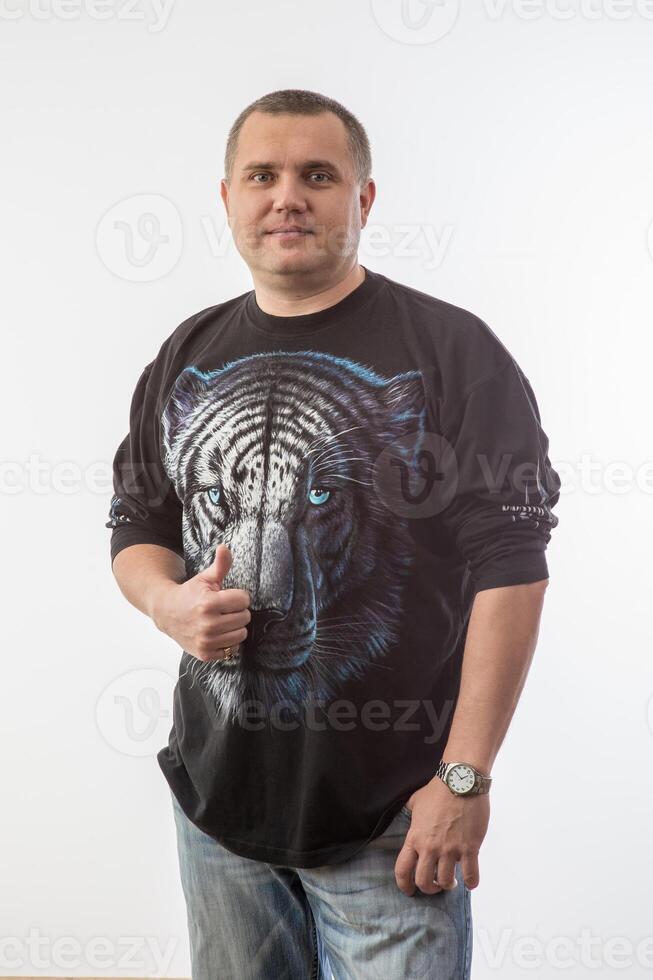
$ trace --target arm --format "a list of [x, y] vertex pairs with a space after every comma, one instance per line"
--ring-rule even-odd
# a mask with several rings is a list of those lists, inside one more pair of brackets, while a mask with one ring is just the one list
[[184, 560], [175, 552], [165, 547], [152, 544], [136, 544], [124, 548], [116, 555], [112, 564], [112, 571], [122, 594], [133, 606], [153, 620], [158, 627], [159, 611], [162, 597], [167, 590], [184, 582], [186, 577]]
[[137, 609], [150, 617], [158, 628], [175, 640], [184, 651], [202, 661], [224, 659], [226, 648], [238, 646], [247, 636], [246, 624], [250, 621], [249, 595], [245, 590], [224, 588], [223, 582], [232, 562], [231, 552], [225, 544], [218, 545], [213, 564], [187, 580], [182, 535], [182, 503], [177, 494], [172, 475], [165, 471], [159, 433], [161, 377], [152, 361], [141, 374], [132, 397], [129, 431], [116, 451], [113, 468], [114, 490], [106, 526], [112, 531], [110, 548], [113, 574], [124, 597]]
[[469, 624], [464, 654], [460, 690], [446, 747], [442, 757], [446, 760], [468, 762], [488, 776], [510, 723], [523, 688], [536, 646], [545, 593], [548, 583], [547, 579], [536, 583], [484, 590], [475, 597]]
[[[467, 762], [489, 776], [521, 694], [536, 645], [548, 574], [545, 552], [552, 531], [559, 521], [551, 512], [559, 497], [560, 481], [547, 456], [548, 442], [530, 384], [514, 360], [509, 359], [499, 370], [471, 388], [461, 403], [455, 398], [441, 405], [440, 427], [453, 448], [457, 465], [457, 493], [437, 519], [440, 531], [452, 539], [460, 556], [466, 561], [474, 591], [461, 668], [461, 681], [443, 760]], [[394, 869], [398, 886], [405, 894], [412, 895], [416, 887], [429, 894], [456, 886], [455, 865], [460, 862], [466, 887], [473, 888], [479, 884], [478, 853], [489, 823], [490, 795], [455, 796], [436, 775], [406, 801], [412, 812], [411, 825]]]
[[[533, 583], [484, 590], [475, 594], [464, 651], [460, 689], [446, 747], [442, 757], [448, 761], [465, 761], [488, 776], [507, 731], [526, 679], [536, 644], [545, 591], [548, 583], [547, 579]], [[479, 884], [478, 853], [489, 824], [490, 807], [488, 795], [456, 797], [437, 776], [411, 796], [407, 802], [412, 812], [411, 827], [396, 864], [397, 885], [405, 894], [412, 895], [416, 887], [429, 894], [456, 886], [455, 864], [460, 861], [466, 887], [473, 888]]]

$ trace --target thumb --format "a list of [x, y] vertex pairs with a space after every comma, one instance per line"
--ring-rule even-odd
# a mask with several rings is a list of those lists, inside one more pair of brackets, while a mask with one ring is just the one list
[[205, 581], [214, 587], [221, 589], [223, 581], [226, 575], [231, 567], [233, 559], [232, 553], [225, 543], [218, 544], [213, 562], [206, 569], [199, 573], [200, 577]]

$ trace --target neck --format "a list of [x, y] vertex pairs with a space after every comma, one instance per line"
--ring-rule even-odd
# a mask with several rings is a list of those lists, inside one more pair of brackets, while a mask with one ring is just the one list
[[254, 285], [257, 304], [262, 311], [271, 315], [288, 317], [315, 313], [334, 305], [343, 299], [365, 280], [365, 271], [356, 259], [353, 265], [343, 277], [325, 286], [315, 283], [311, 276], [304, 276], [302, 281], [293, 284], [283, 291], [273, 289], [254, 278]]

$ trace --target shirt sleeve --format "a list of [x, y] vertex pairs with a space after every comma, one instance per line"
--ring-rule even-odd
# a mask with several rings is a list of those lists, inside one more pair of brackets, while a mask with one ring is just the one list
[[530, 383], [511, 356], [492, 376], [474, 385], [454, 410], [442, 410], [442, 433], [453, 448], [455, 491], [441, 518], [463, 558], [469, 565], [474, 592], [497, 587], [529, 583], [549, 578], [545, 553], [552, 531], [558, 525], [558, 517], [551, 511], [559, 500], [560, 480], [547, 455], [549, 442], [541, 424], [540, 414]]
[[104, 525], [111, 530], [110, 549], [111, 563], [123, 548], [136, 544], [156, 544], [174, 551], [183, 558], [182, 523], [183, 508], [172, 483], [164, 469], [160, 449], [160, 421], [157, 410], [158, 391], [152, 375], [153, 361], [143, 371], [136, 385], [131, 401], [129, 431], [117, 449], [113, 463], [113, 495], [110, 502], [109, 521]]

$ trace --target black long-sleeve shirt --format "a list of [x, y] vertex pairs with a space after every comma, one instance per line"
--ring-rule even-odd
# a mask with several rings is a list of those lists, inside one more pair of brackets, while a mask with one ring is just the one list
[[534, 582], [548, 577], [545, 550], [558, 519], [553, 513], [561, 483], [547, 456], [548, 443], [529, 381], [504, 345], [484, 322], [471, 313], [366, 269], [366, 279], [339, 303], [316, 313], [284, 318], [260, 310], [253, 290], [188, 318], [169, 336], [139, 378], [132, 400], [129, 431], [116, 453], [110, 515], [111, 559], [131, 544], [160, 544], [184, 557], [188, 578], [211, 565], [219, 542], [229, 544], [234, 560], [222, 587], [247, 589], [251, 597], [248, 637], [229, 661], [202, 662], [182, 651], [169, 742], [157, 755], [162, 772], [187, 815], [198, 826], [237, 854], [277, 864], [309, 867], [346, 859], [385, 829], [409, 794], [431, 779], [446, 743], [458, 694], [464, 644], [474, 594], [483, 589]]

